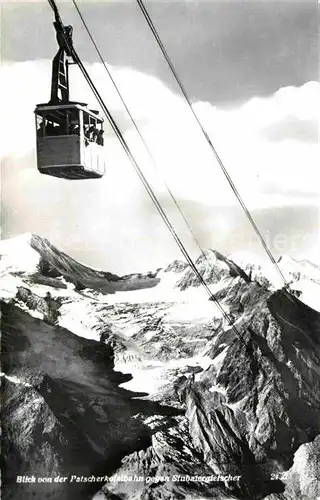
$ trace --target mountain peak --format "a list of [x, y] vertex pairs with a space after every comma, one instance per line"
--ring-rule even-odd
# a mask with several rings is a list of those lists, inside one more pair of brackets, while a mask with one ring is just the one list
[[185, 262], [177, 259], [168, 264], [167, 266], [164, 270], [165, 274], [167, 272], [169, 272], [179, 273], [185, 270], [188, 266], [189, 265]]
[[32, 240], [34, 236], [32, 233], [23, 233], [23, 234], [0, 241], [0, 246], [1, 266], [2, 270], [9, 268], [14, 271], [35, 272], [40, 259], [38, 252], [32, 248]]
[[[204, 280], [208, 284], [214, 284], [225, 278], [230, 277], [234, 278], [241, 277], [246, 282], [250, 282], [249, 276], [236, 264], [231, 260], [224, 256], [219, 252], [213, 249], [207, 249], [202, 251], [201, 255], [197, 259], [195, 263], [196, 267]], [[188, 268], [177, 285], [182, 291], [191, 286], [196, 287], [200, 285], [200, 281], [191, 268]]]

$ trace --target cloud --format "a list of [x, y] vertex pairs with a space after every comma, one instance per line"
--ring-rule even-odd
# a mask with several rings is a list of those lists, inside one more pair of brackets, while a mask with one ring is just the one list
[[[299, 191], [304, 195], [314, 188], [317, 177], [317, 143], [310, 143], [311, 126], [306, 137], [306, 124], [317, 123], [317, 105], [320, 95], [320, 85], [314, 81], [299, 87], [285, 87], [268, 98], [254, 98], [234, 109], [219, 109], [206, 102], [195, 103], [194, 108], [210, 135], [219, 153], [243, 194], [254, 204], [257, 200], [256, 194], [263, 193], [264, 183], [272, 183], [283, 195], [284, 189]], [[183, 100], [154, 77], [131, 70], [110, 68], [132, 114], [137, 121], [152, 153], [177, 194], [182, 197], [203, 201], [209, 204], [231, 203], [232, 197], [228, 186], [220, 172], [219, 168]], [[1, 156], [21, 157], [34, 147], [35, 141], [33, 111], [36, 103], [48, 101], [51, 69], [49, 61], [3, 64], [1, 81], [2, 143]], [[112, 86], [102, 65], [93, 63], [88, 69], [116, 120], [126, 135], [126, 139], [148, 174], [157, 182], [150, 160], [142, 147], [137, 134], [123, 108], [122, 104]], [[90, 91], [77, 69], [72, 72], [72, 99], [86, 101], [96, 106]], [[119, 148], [109, 127], [108, 132], [107, 150], [110, 163], [120, 164], [126, 161]], [[307, 169], [308, 176], [302, 174], [301, 168]], [[159, 180], [157, 188], [163, 189]]]
[[[116, 262], [119, 256], [125, 259], [126, 271], [137, 262], [137, 255], [144, 250], [151, 265], [175, 252], [173, 244], [126, 156], [107, 125], [105, 151], [108, 166], [105, 178], [98, 181], [69, 182], [39, 175], [36, 169], [35, 154], [34, 108], [37, 103], [49, 101], [51, 65], [49, 61], [27, 61], [22, 63], [3, 64], [1, 80], [1, 147], [3, 188], [2, 195], [6, 218], [4, 233], [33, 231], [49, 237], [58, 244], [63, 243], [77, 252], [95, 257], [95, 263], [109, 261]], [[314, 119], [320, 91], [320, 85], [314, 81], [299, 87], [286, 87], [267, 98], [256, 97], [234, 108], [222, 109], [205, 102], [194, 103], [194, 108], [207, 130], [247, 205], [253, 210], [281, 206], [306, 205], [315, 199], [315, 186], [319, 186], [318, 147], [303, 136], [297, 137], [287, 129], [288, 117], [298, 126]], [[128, 143], [155, 191], [164, 201], [173, 221], [186, 237], [184, 226], [163, 182], [163, 176], [178, 200], [198, 203], [210, 212], [212, 207], [226, 207], [236, 205], [236, 200], [218, 165], [183, 100], [156, 78], [127, 68], [110, 68], [132, 114], [135, 118], [159, 168], [155, 170], [123, 108], [101, 64], [86, 65], [89, 72], [124, 134]], [[87, 101], [90, 106], [98, 107], [77, 68], [72, 68], [72, 100]], [[223, 233], [230, 222], [221, 215], [213, 226], [216, 232]], [[265, 132], [273, 126], [273, 141]], [[109, 241], [117, 235], [117, 244]]]
[[289, 140], [313, 143], [317, 145], [319, 137], [317, 120], [300, 120], [295, 117], [288, 115], [285, 119], [269, 126], [265, 127], [261, 132], [266, 139], [270, 141], [279, 142], [285, 140]]
[[[289, 203], [298, 202], [310, 194], [314, 194], [314, 186], [319, 185], [319, 176], [318, 161], [319, 153], [317, 141], [311, 142], [309, 136], [305, 137], [306, 123], [312, 123], [315, 129], [318, 122], [317, 107], [315, 103], [319, 102], [320, 94], [320, 84], [315, 82], [309, 82], [301, 87], [287, 87], [280, 90], [268, 98], [253, 98], [236, 109], [223, 110], [215, 109], [208, 103], [197, 103], [196, 108], [210, 135], [214, 138], [221, 155], [234, 178], [253, 207], [262, 204], [266, 206], [277, 203], [277, 196], [281, 193], [282, 203]], [[261, 196], [266, 192], [265, 186], [270, 184], [274, 187], [273, 197], [269, 191], [268, 198]], [[266, 130], [273, 131], [273, 141], [266, 135]], [[290, 196], [294, 191], [296, 195], [294, 199]]]

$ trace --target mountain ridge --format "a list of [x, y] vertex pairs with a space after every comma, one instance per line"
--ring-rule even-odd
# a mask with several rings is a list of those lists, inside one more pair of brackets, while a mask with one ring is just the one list
[[[66, 500], [76, 493], [78, 499], [150, 498], [159, 500], [207, 498], [249, 500], [291, 500], [307, 493], [312, 500], [318, 495], [316, 478], [307, 481], [299, 474], [295, 460], [300, 460], [312, 470], [317, 470], [308, 448], [318, 456], [320, 427], [318, 416], [320, 409], [320, 314], [305, 304], [286, 289], [275, 290], [267, 280], [262, 284], [237, 264], [213, 250], [206, 250], [198, 260], [201, 275], [208, 281], [211, 290], [232, 322], [232, 326], [207, 295], [186, 264], [176, 261], [152, 273], [159, 281], [155, 286], [138, 290], [120, 289], [112, 293], [101, 287], [83, 289], [75, 284], [82, 268], [40, 240], [34, 243], [51, 267], [41, 283], [33, 279], [39, 268], [27, 264], [23, 272], [23, 258], [19, 270], [10, 264], [10, 250], [1, 260], [5, 289], [3, 294], [5, 363], [3, 376], [7, 385], [6, 451], [12, 475], [21, 467], [26, 475], [28, 455], [34, 471], [52, 476], [60, 469], [71, 475], [74, 451], [85, 446], [75, 462], [84, 475], [99, 460], [99, 473], [110, 475], [112, 479], [93, 491], [80, 484], [76, 491], [69, 485], [47, 488], [38, 486], [25, 491], [26, 499], [48, 494]], [[108, 465], [115, 451], [106, 437], [111, 431], [119, 441], [114, 445], [119, 451], [114, 470]], [[146, 274], [127, 275], [122, 283], [146, 284]], [[8, 486], [6, 500], [19, 500], [20, 488], [10, 486], [6, 475]], [[152, 479], [134, 483], [115, 479], [130, 474]], [[172, 481], [173, 476], [187, 477], [195, 474], [203, 478], [197, 481]], [[210, 476], [223, 477], [240, 476], [239, 480], [207, 481]], [[10, 455], [10, 448], [19, 450], [20, 465]], [[10, 419], [17, 422], [20, 434], [15, 433], [8, 425]], [[107, 401], [117, 417], [117, 423], [104, 406]], [[36, 436], [31, 432], [44, 426], [47, 431]], [[50, 276], [51, 268], [56, 272], [62, 270], [66, 275]], [[106, 394], [104, 384], [112, 384], [112, 391]], [[30, 449], [30, 435], [35, 441], [35, 450]], [[23, 391], [29, 391], [33, 409]], [[64, 450], [58, 444], [61, 440], [67, 443]], [[139, 428], [146, 439], [139, 441]], [[140, 291], [145, 294], [143, 300], [138, 300]]]

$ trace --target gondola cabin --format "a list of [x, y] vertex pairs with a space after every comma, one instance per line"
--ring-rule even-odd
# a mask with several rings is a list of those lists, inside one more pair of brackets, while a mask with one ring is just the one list
[[96, 111], [88, 109], [86, 104], [73, 102], [52, 104], [38, 104], [35, 109], [37, 137], [36, 141], [37, 165], [39, 173], [67, 179], [88, 179], [99, 178], [103, 176], [105, 169], [103, 127], [103, 120]]

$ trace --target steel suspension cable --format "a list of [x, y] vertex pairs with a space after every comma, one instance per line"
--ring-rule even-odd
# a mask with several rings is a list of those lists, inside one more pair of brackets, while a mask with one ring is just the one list
[[[145, 188], [155, 204], [160, 214], [177, 243], [181, 251], [201, 283], [207, 291], [210, 297], [210, 299], [214, 301], [231, 327], [234, 331], [241, 342], [247, 347], [247, 342], [237, 328], [230, 318], [221, 307], [219, 301], [215, 298], [203, 279], [184, 246], [182, 242], [179, 243], [180, 239], [179, 238], [162, 208], [149, 184], [132, 154], [118, 127], [105, 104], [89, 75], [76, 52], [73, 46], [70, 46], [64, 33], [63, 37], [66, 44], [72, 52], [75, 61], [79, 66], [87, 82], [105, 113], [109, 122], [113, 129], [117, 137], [134, 167]], [[52, 7], [59, 17], [58, 10], [55, 6], [54, 0], [47, 0]], [[245, 325], [247, 327], [246, 322]]]
[[186, 260], [190, 266], [200, 282], [207, 292], [211, 300], [214, 301], [231, 327], [234, 327], [233, 322], [227, 313], [222, 309], [220, 304], [214, 296], [198, 270], [180, 238], [176, 232], [158, 200], [154, 192], [140, 168], [121, 132], [110, 113], [101, 96], [95, 87], [91, 79], [79, 58], [77, 62], [86, 79], [105, 114], [114, 132], [128, 157], [135, 169], [146, 190], [153, 202], [166, 225]]
[[[98, 55], [101, 62], [107, 73], [109, 78], [127, 113], [146, 150], [151, 161], [156, 169], [160, 170], [149, 147], [140, 131], [138, 126], [123, 97], [111, 73], [95, 40], [77, 4], [76, 0], [72, 0], [85, 29]], [[212, 265], [209, 261], [207, 256], [194, 233], [176, 199], [167, 183], [165, 178], [163, 176], [163, 181], [170, 196], [178, 210], [190, 232], [201, 254], [210, 267], [217, 279], [220, 279], [217, 273]], [[217, 298], [213, 301], [217, 304], [220, 311], [228, 321], [230, 325], [234, 327], [233, 323], [231, 324], [227, 314]], [[243, 340], [241, 335], [237, 329], [236, 329], [238, 337]], [[249, 327], [248, 326], [245, 322], [245, 327]], [[212, 294], [210, 290], [211, 296], [211, 300]]]
[[182, 81], [179, 76], [167, 51], [144, 4], [142, 0], [136, 0], [145, 19], [157, 43], [160, 48], [173, 75], [194, 117], [213, 153], [229, 184], [232, 190], [239, 202], [254, 230], [273, 265], [275, 266], [285, 285], [288, 286], [288, 283], [277, 263], [247, 207], [236, 187], [216, 149], [193, 107], [191, 100]]
[[[139, 137], [143, 144], [154, 167], [160, 172], [160, 169], [151, 151], [139, 129], [136, 122], [125, 101], [124, 100], [112, 75], [94, 38], [77, 4], [76, 0], [72, 0], [75, 7], [85, 29], [100, 59], [102, 64], [105, 69], [112, 84], [118, 95]], [[162, 175], [162, 179], [167, 190], [172, 200], [190, 232], [193, 239], [201, 254], [208, 264], [218, 280], [218, 275], [213, 267], [210, 263], [193, 230], [189, 224], [187, 219], [177, 201], [164, 177]]]
[[[82, 62], [75, 49], [68, 39], [63, 30], [62, 36], [66, 45], [72, 56], [73, 60], [79, 67], [90, 88], [106, 116], [116, 136], [133, 166], [137, 174], [167, 227], [177, 244], [184, 257], [198, 279], [200, 283], [205, 289], [208, 294], [210, 299], [214, 302], [230, 326], [235, 332], [237, 337], [246, 345], [246, 341], [240, 333], [229, 315], [224, 310], [204, 280], [203, 277], [197, 268], [180, 238], [173, 227], [146, 178], [140, 168], [119, 128], [109, 111], [96, 87]], [[53, 9], [56, 17], [63, 27], [56, 5], [54, 0], [47, 0]]]

